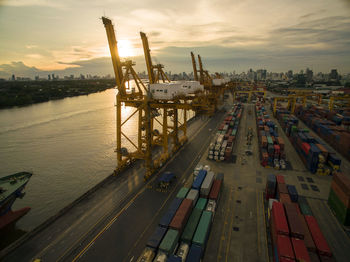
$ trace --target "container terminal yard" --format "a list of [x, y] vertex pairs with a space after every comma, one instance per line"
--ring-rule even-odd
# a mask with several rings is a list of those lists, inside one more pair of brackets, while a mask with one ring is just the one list
[[[166, 80], [162, 72], [162, 65], [152, 65], [146, 36], [141, 32], [150, 82], [150, 90], [155, 100], [141, 94], [142, 84], [130, 93], [123, 89], [130, 73], [138, 81], [130, 62], [120, 62], [112, 23], [108, 18], [103, 18], [109, 42], [118, 89], [117, 102], [117, 149], [118, 165], [116, 172], [49, 220], [1, 252], [2, 261], [237, 261], [348, 261], [350, 254], [349, 216], [350, 182], [350, 164], [345, 155], [330, 151], [332, 147], [302, 122], [289, 118], [292, 132], [287, 130], [274, 104], [276, 95], [264, 90], [250, 91], [238, 90], [239, 84], [211, 78], [198, 56], [200, 78], [197, 74], [197, 67], [193, 53], [191, 54], [196, 81], [175, 85], [171, 92], [170, 83], [160, 83], [160, 79]], [[123, 146], [121, 137], [128, 139], [122, 130], [123, 123], [120, 117], [121, 104], [136, 108], [135, 114], [139, 113], [139, 134], [135, 152], [128, 152]], [[194, 110], [198, 116], [187, 122], [186, 117], [178, 127], [178, 113], [187, 110]], [[163, 111], [162, 132], [155, 132], [153, 125], [156, 110]], [[284, 103], [278, 105], [279, 112], [294, 111], [298, 99], [284, 97], [291, 102], [291, 109]], [[298, 135], [305, 148], [309, 146], [304, 159], [295, 140]], [[316, 143], [324, 146], [327, 150], [314, 149]], [[237, 101], [247, 94], [248, 102]], [[330, 157], [320, 157], [326, 150]]]

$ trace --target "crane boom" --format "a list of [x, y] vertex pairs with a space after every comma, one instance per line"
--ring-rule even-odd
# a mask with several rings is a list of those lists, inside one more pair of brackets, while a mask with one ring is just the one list
[[200, 83], [203, 84], [204, 82], [204, 74], [202, 61], [200, 55], [198, 55], [198, 59], [200, 74]]
[[142, 41], [143, 47], [146, 63], [149, 79], [149, 83], [152, 84], [153, 84], [156, 82], [153, 68], [152, 61], [150, 53], [149, 42], [148, 44], [148, 39], [145, 33], [141, 32], [140, 33]]
[[194, 79], [195, 81], [199, 81], [198, 76], [198, 74], [196, 64], [195, 58], [193, 52], [191, 52], [192, 62], [193, 67]]
[[123, 76], [122, 67], [119, 54], [118, 52], [116, 36], [115, 35], [114, 27], [111, 20], [110, 19], [106, 17], [102, 17], [102, 20], [106, 30], [112, 61], [114, 72], [116, 79], [116, 83], [118, 87], [118, 89], [121, 94], [125, 94], [126, 92], [125, 87], [122, 83]]

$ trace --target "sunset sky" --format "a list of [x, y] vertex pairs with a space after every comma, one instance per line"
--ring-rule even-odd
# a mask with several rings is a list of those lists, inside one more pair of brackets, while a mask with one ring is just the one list
[[307, 67], [311, 68], [316, 72], [327, 72], [336, 67], [340, 73], [350, 73], [350, 0], [344, 0], [204, 0], [193, 1], [183, 0], [172, 1], [156, 0], [145, 0], [141, 1], [117, 0], [0, 0], [0, 77], [7, 77], [13, 73], [17, 76], [26, 76], [43, 75], [52, 72], [62, 75], [85, 73], [103, 75], [112, 72], [106, 33], [100, 17], [105, 15], [113, 20], [118, 40], [127, 55], [132, 55], [137, 64], [136, 69], [140, 71], [146, 70], [139, 31], [143, 31], [147, 34], [152, 52], [153, 60], [164, 64], [167, 71], [177, 72], [192, 71], [190, 51], [201, 54], [205, 67], [210, 71], [242, 72], [250, 69], [265, 68], [270, 71], [282, 72], [291, 69], [298, 71]]

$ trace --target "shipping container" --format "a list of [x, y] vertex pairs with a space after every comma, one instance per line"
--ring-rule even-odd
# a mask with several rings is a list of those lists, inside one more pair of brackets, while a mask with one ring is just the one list
[[311, 262], [307, 249], [305, 245], [304, 240], [293, 238], [291, 238], [296, 261], [298, 261]]
[[179, 191], [177, 195], [175, 196], [178, 198], [185, 198], [190, 189], [186, 187], [182, 187]]
[[300, 210], [303, 215], [308, 215], [312, 216], [313, 214], [309, 205], [306, 198], [301, 196], [298, 197], [298, 202]]
[[170, 257], [167, 258], [167, 262], [182, 262], [182, 258], [176, 255], [172, 254], [168, 256]]
[[154, 262], [166, 262], [168, 257], [164, 252], [160, 251], [159, 250], [156, 256], [153, 261]]
[[290, 239], [288, 236], [281, 235], [277, 235], [277, 241], [276, 246], [277, 244], [277, 249], [278, 257], [281, 258], [288, 258], [294, 260], [295, 257]]
[[276, 175], [276, 178], [277, 184], [285, 184], [284, 176], [280, 175]]
[[322, 233], [316, 220], [313, 216], [310, 216], [306, 215], [305, 218], [306, 221], [312, 237], [314, 241], [317, 251], [319, 255], [325, 255], [331, 257], [332, 255], [332, 253], [325, 238]]
[[215, 179], [218, 180], [222, 180], [222, 184], [224, 180], [224, 173], [220, 173], [216, 174], [216, 175]]
[[331, 209], [340, 223], [346, 226], [350, 225], [350, 209], [345, 206], [342, 202], [337, 196], [334, 192], [332, 188], [331, 187], [328, 201], [328, 203]]
[[292, 203], [292, 202], [289, 195], [284, 193], [280, 193], [279, 196], [279, 201], [283, 204], [288, 203]]
[[289, 230], [285, 213], [284, 209], [283, 204], [278, 202], [274, 202], [272, 206], [272, 213], [271, 217], [273, 218], [274, 225], [276, 232], [276, 234], [281, 234], [289, 236]]
[[158, 225], [154, 232], [149, 239], [146, 245], [147, 246], [156, 250], [160, 244], [167, 231], [167, 228], [166, 228], [159, 226]]
[[204, 210], [204, 207], [205, 209], [207, 203], [207, 199], [205, 198], [199, 198], [196, 205], [195, 206], [196, 209]]
[[208, 196], [213, 183], [214, 177], [214, 172], [210, 171], [206, 176], [202, 184], [200, 189], [200, 193], [201, 197], [207, 198]]
[[304, 217], [304, 215], [299, 215], [299, 219], [301, 223], [302, 229], [303, 227], [304, 243], [308, 251], [313, 252], [317, 252], [316, 246], [315, 245], [308, 227], [306, 221]]
[[199, 262], [201, 261], [202, 253], [203, 252], [201, 247], [197, 245], [193, 244], [191, 246], [187, 257], [186, 262]]
[[138, 262], [152, 262], [154, 257], [155, 257], [155, 251], [150, 248], [146, 247], [141, 254], [137, 261]]
[[333, 179], [337, 184], [343, 191], [343, 192], [350, 192], [350, 180], [347, 176], [340, 172], [335, 172]]
[[312, 252], [309, 251], [308, 253], [310, 258], [310, 261], [313, 262], [320, 262], [319, 256], [316, 254], [318, 253]]
[[167, 211], [160, 220], [159, 225], [163, 227], [168, 227], [174, 216], [176, 212], [181, 204], [183, 200], [184, 199], [176, 198], [172, 201], [172, 202], [167, 210]]
[[304, 239], [304, 230], [302, 225], [301, 224], [300, 217], [296, 208], [295, 207], [292, 203], [285, 203], [284, 205], [286, 213], [286, 215], [290, 231], [290, 236], [293, 237], [301, 239]]
[[169, 225], [170, 228], [178, 230], [181, 233], [183, 229], [186, 224], [189, 217], [192, 211], [193, 205], [193, 201], [190, 199], [184, 199], [178, 209]]
[[298, 193], [296, 187], [293, 185], [287, 185], [287, 189], [290, 197], [292, 201], [293, 202], [298, 202]]
[[192, 188], [195, 189], [200, 190], [200, 188], [207, 174], [207, 171], [205, 170], [200, 170], [192, 185]]
[[174, 253], [175, 250], [178, 244], [179, 234], [178, 230], [170, 229], [169, 229], [163, 239], [158, 249], [168, 255]]
[[196, 206], [197, 201], [199, 197], [199, 191], [195, 189], [191, 189], [188, 193], [186, 197], [188, 199], [192, 200], [193, 207], [195, 204]]
[[181, 258], [181, 261], [184, 262], [185, 262], [190, 248], [189, 244], [185, 243], [181, 243], [177, 251], [176, 255]]
[[204, 250], [205, 248], [209, 233], [210, 233], [210, 230], [212, 218], [212, 213], [207, 211], [203, 211], [203, 212], [196, 230], [192, 241], [192, 244], [195, 244], [199, 246]]
[[201, 209], [197, 209], [195, 208], [192, 212], [188, 221], [181, 236], [181, 240], [187, 243], [191, 243], [192, 240], [198, 224], [202, 214], [202, 210]]
[[338, 198], [343, 204], [347, 209], [350, 208], [350, 188], [349, 191], [343, 191], [341, 187], [333, 180], [331, 184], [331, 188]]
[[208, 197], [209, 197], [209, 199], [215, 200], [218, 204], [219, 198], [220, 200], [220, 195], [222, 184], [222, 180], [214, 180], [213, 184]]

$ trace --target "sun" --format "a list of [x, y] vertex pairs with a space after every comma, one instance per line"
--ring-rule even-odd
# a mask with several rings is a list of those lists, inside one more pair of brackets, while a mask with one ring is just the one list
[[118, 43], [117, 41], [119, 56], [122, 57], [127, 57], [134, 56], [134, 50], [131, 42], [130, 41], [125, 39], [126, 40], [121, 39], [123, 40], [118, 40]]

